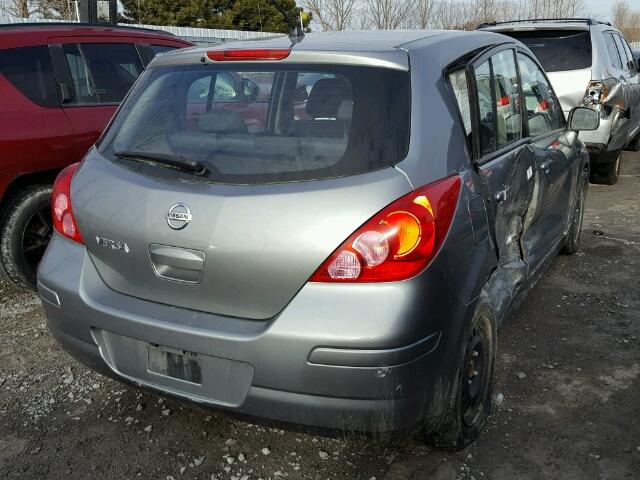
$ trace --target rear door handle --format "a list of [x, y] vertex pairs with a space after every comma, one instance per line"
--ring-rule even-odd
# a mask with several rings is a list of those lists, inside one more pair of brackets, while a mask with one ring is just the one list
[[496, 192], [495, 196], [495, 200], [500, 203], [506, 201], [508, 196], [509, 186], [507, 186], [502, 190]]
[[539, 167], [544, 173], [548, 173], [550, 172], [551, 164], [552, 162], [549, 160], [542, 162]]

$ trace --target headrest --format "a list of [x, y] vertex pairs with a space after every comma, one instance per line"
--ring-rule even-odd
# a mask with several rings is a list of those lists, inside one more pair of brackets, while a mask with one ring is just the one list
[[208, 112], [198, 117], [198, 126], [200, 130], [208, 133], [227, 134], [239, 134], [248, 133], [247, 127], [241, 115], [237, 112], [221, 109]]
[[307, 113], [313, 118], [336, 118], [338, 115], [338, 111], [343, 101], [352, 99], [352, 94], [350, 86], [347, 81], [337, 78], [324, 78], [317, 81], [311, 90], [305, 109]]

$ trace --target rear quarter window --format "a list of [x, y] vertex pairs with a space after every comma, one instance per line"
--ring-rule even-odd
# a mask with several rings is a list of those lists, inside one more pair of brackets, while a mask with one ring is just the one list
[[540, 30], [536, 31], [508, 32], [499, 32], [517, 39], [523, 43], [534, 53], [546, 72], [568, 71], [586, 69], [592, 67], [592, 48], [591, 35], [589, 31], [556, 30]]
[[612, 66], [618, 69], [622, 69], [622, 62], [621, 57], [616, 44], [614, 37], [612, 33], [605, 33], [604, 35], [605, 43]]
[[47, 46], [35, 46], [0, 50], [0, 73], [27, 98], [36, 104], [47, 107], [54, 107], [59, 105], [54, 74], [49, 52]]

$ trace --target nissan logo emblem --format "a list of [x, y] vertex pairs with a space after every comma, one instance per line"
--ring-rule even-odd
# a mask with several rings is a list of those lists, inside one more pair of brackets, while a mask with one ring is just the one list
[[168, 211], [166, 215], [166, 219], [168, 224], [172, 229], [176, 230], [180, 230], [186, 227], [191, 220], [192, 220], [192, 216], [189, 208], [185, 204], [179, 203], [172, 206]]

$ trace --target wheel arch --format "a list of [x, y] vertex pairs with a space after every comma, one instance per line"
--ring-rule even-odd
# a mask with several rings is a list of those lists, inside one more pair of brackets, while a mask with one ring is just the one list
[[57, 168], [53, 169], [27, 173], [16, 177], [8, 184], [0, 201], [0, 222], [1, 222], [7, 209], [11, 203], [24, 189], [33, 185], [52, 185], [61, 169]]

